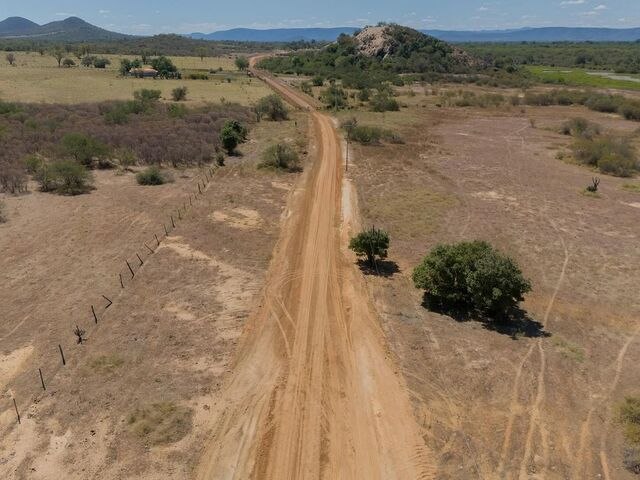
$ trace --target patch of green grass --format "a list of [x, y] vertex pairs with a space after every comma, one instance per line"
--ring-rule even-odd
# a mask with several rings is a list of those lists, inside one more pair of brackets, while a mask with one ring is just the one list
[[624, 184], [622, 187], [624, 190], [636, 193], [640, 193], [640, 184]]
[[618, 419], [623, 426], [626, 441], [635, 446], [640, 446], [640, 397], [632, 397], [630, 396], [625, 398], [624, 402], [618, 406]]
[[553, 343], [558, 351], [566, 358], [579, 362], [584, 362], [584, 349], [581, 347], [572, 343], [561, 337], [557, 335], [553, 337]]
[[[640, 90], [640, 76], [636, 76], [629, 74], [620, 74], [619, 76], [638, 78], [638, 82], [631, 80], [617, 79], [599, 75], [590, 74], [587, 70], [571, 68], [540, 66], [528, 66], [526, 69], [542, 82], [562, 85], [583, 86], [602, 88], [608, 88], [632, 90]], [[618, 75], [611, 73], [612, 77]], [[608, 73], [606, 72], [597, 72], [600, 73]]]
[[91, 368], [101, 373], [111, 373], [119, 368], [124, 365], [124, 359], [114, 354], [110, 355], [102, 355], [93, 359], [90, 363]]
[[393, 238], [410, 239], [420, 238], [427, 233], [435, 231], [444, 212], [456, 202], [453, 196], [417, 186], [413, 188], [409, 187], [392, 189], [368, 197], [362, 205], [365, 218], [380, 219], [388, 229]]
[[183, 406], [177, 405], [173, 402], [159, 402], [136, 408], [129, 416], [127, 420], [130, 431], [154, 445], [175, 443], [183, 438], [192, 429], [192, 419], [193, 413], [191, 409]]
[[585, 189], [580, 192], [583, 196], [593, 198], [602, 198], [600, 194], [597, 192], [593, 192], [586, 189]]

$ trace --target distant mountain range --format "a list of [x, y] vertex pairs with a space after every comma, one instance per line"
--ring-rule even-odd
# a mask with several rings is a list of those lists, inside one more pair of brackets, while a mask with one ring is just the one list
[[[610, 28], [544, 27], [542, 28], [526, 28], [511, 30], [473, 31], [422, 30], [422, 32], [451, 43], [476, 42], [582, 42], [586, 41], [599, 42], [614, 41], [627, 42], [640, 40], [640, 28], [618, 29]], [[63, 42], [90, 42], [141, 38], [110, 31], [90, 24], [80, 18], [74, 17], [41, 25], [21, 17], [10, 17], [0, 22], [0, 38], [45, 40]], [[334, 41], [341, 33], [351, 35], [359, 28], [353, 27], [336, 27], [332, 28], [284, 28], [260, 30], [256, 29], [239, 28], [211, 33], [195, 33], [185, 36], [195, 39], [217, 41], [272, 42], [314, 41], [325, 42]]]
[[200, 39], [216, 41], [242, 41], [265, 42], [275, 42], [314, 41], [335, 41], [340, 34], [346, 34], [351, 35], [358, 29], [354, 27], [336, 27], [332, 28], [285, 28], [260, 30], [256, 29], [238, 28], [206, 34], [202, 33], [194, 33], [189, 36], [195, 39]]
[[112, 32], [90, 24], [79, 18], [75, 17], [70, 17], [64, 20], [48, 23], [44, 25], [39, 25], [27, 19], [20, 17], [10, 17], [0, 22], [0, 39], [22, 39], [45, 40], [64, 42], [97, 41], [120, 40], [134, 37], [120, 33]]
[[423, 32], [445, 41], [458, 43], [465, 42], [469, 43], [476, 42], [596, 42], [632, 42], [640, 40], [640, 28], [617, 29], [611, 28], [561, 27], [543, 27], [539, 28], [525, 28], [514, 30], [474, 31], [423, 30]]

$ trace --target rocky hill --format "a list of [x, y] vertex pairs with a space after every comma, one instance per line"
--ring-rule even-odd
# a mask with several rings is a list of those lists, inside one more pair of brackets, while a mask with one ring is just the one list
[[459, 48], [413, 29], [395, 24], [390, 24], [364, 28], [353, 36], [353, 40], [360, 55], [386, 60], [400, 59], [412, 60], [411, 64], [415, 66], [414, 71], [423, 71], [432, 67], [442, 71], [454, 70], [464, 68], [474, 68], [480, 66], [481, 62]]

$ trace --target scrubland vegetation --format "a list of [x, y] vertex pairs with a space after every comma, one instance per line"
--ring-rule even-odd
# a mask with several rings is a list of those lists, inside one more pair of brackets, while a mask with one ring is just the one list
[[624, 453], [624, 461], [625, 467], [633, 473], [640, 474], [640, 397], [630, 397], [625, 399], [618, 409], [618, 419], [623, 428], [627, 446]]
[[135, 91], [134, 99], [126, 102], [107, 102], [69, 106], [24, 104], [0, 102], [0, 126], [6, 146], [0, 153], [0, 187], [5, 191], [16, 193], [26, 189], [27, 173], [34, 175], [43, 191], [52, 191], [69, 194], [77, 194], [90, 190], [91, 176], [87, 169], [111, 167], [124, 164], [187, 166], [211, 162], [223, 142], [220, 134], [231, 118], [236, 132], [246, 138], [246, 128], [242, 125], [252, 120], [251, 109], [232, 104], [217, 105], [188, 109], [184, 107], [159, 103], [160, 92], [155, 90]]

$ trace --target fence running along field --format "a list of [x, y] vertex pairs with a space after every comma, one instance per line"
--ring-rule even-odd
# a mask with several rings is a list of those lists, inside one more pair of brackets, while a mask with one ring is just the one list
[[93, 328], [94, 332], [107, 318], [108, 310], [125, 292], [127, 288], [135, 279], [136, 275], [144, 265], [156, 252], [166, 237], [178, 227], [178, 222], [186, 218], [188, 212], [196, 206], [196, 202], [204, 196], [215, 174], [222, 167], [212, 166], [200, 170], [200, 174], [197, 182], [197, 190], [186, 199], [177, 208], [172, 209], [161, 225], [162, 231], [156, 233], [125, 259], [118, 273], [114, 278], [114, 284], [117, 289], [117, 295], [101, 293], [96, 295], [97, 302], [87, 305], [87, 317], [72, 323], [68, 337], [52, 345], [51, 361], [49, 365], [42, 365], [34, 370], [34, 391], [20, 402], [8, 384], [6, 390], [9, 394], [6, 408], [15, 410], [16, 424], [21, 424], [22, 419], [21, 412], [31, 407], [55, 380], [56, 374], [80, 356], [69, 356], [68, 352], [73, 348], [85, 343], [88, 328]]

